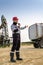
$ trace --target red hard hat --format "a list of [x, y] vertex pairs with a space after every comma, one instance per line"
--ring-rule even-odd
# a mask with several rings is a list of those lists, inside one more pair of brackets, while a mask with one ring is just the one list
[[18, 18], [17, 17], [13, 17], [13, 20], [18, 20]]

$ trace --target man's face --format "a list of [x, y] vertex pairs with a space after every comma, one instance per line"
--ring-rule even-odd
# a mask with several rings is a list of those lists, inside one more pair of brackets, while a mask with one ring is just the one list
[[13, 22], [18, 23], [18, 20], [13, 20]]

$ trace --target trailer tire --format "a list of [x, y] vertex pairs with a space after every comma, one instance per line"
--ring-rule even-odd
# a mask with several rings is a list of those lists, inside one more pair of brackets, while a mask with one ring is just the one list
[[39, 48], [39, 43], [35, 42], [34, 44], [34, 48]]
[[42, 47], [43, 49], [43, 39], [41, 39], [39, 43], [41, 49]]

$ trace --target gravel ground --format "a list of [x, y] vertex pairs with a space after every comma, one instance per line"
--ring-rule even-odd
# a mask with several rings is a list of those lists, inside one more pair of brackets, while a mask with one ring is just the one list
[[[0, 65], [43, 65], [43, 49], [36, 49], [32, 46], [34, 45], [28, 45], [30, 46], [26, 45], [25, 46], [21, 46], [20, 53], [21, 55], [20, 56], [24, 59], [22, 61], [18, 61], [16, 60], [16, 63], [11, 63], [10, 60], [10, 55], [9, 57], [11, 47], [1, 48], [0, 49]], [[16, 59], [16, 55], [15, 54], [15, 59]]]

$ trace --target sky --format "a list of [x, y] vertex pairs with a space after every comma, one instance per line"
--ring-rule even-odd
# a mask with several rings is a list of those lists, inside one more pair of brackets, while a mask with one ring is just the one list
[[[13, 23], [12, 18], [15, 16], [17, 16], [19, 19], [20, 24], [21, 22], [21, 26], [25, 26], [26, 25], [30, 26], [35, 23], [42, 23], [43, 21], [43, 0], [0, 0], [0, 24], [1, 22], [1, 16], [4, 15], [6, 17], [8, 25], [9, 34], [10, 38], [12, 36], [11, 25]], [[30, 41], [29, 40], [28, 28], [27, 28], [21, 31], [21, 40], [22, 42], [26, 41]]]

